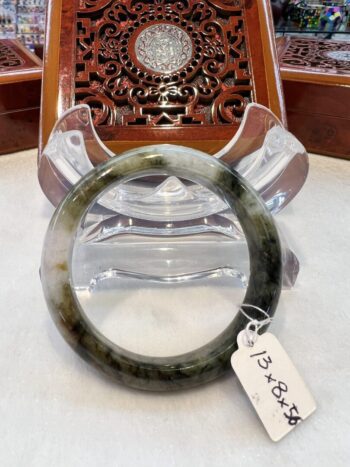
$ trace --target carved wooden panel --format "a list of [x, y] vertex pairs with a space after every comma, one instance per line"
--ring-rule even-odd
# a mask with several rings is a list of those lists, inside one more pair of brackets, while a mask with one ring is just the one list
[[298, 67], [304, 69], [314, 69], [314, 70], [327, 73], [350, 74], [350, 50], [349, 43], [345, 41], [335, 41], [306, 38], [291, 37], [280, 56], [280, 62], [282, 66], [291, 67]]
[[346, 158], [350, 158], [350, 116], [349, 112], [350, 94], [350, 51], [348, 42], [344, 42], [306, 38], [283, 37], [278, 39], [278, 47], [285, 97], [289, 130], [296, 135], [310, 152]]
[[241, 1], [199, 0], [171, 0], [159, 2], [150, 2], [146, 0], [96, 1], [82, 0], [76, 10], [76, 42], [75, 103], [88, 103], [93, 110], [96, 125], [147, 126], [171, 125], [175, 126], [228, 124], [240, 119], [247, 104], [253, 100], [252, 68], [245, 35], [245, 16]]
[[[50, 26], [46, 48], [44, 88], [43, 137], [45, 141], [57, 117], [71, 106], [83, 103], [89, 105], [92, 110], [95, 126], [101, 138], [112, 146], [117, 141], [119, 151], [123, 141], [127, 147], [148, 142], [179, 142], [210, 150], [217, 144], [216, 150], [236, 133], [248, 102], [258, 102], [271, 108], [280, 117], [285, 116], [275, 55], [269, 0], [51, 0], [48, 19]], [[52, 113], [53, 108], [58, 110], [55, 119]], [[61, 17], [57, 18], [57, 9], [61, 11]], [[204, 141], [213, 141], [210, 147]]]
[[20, 67], [20, 66], [24, 64], [24, 61], [10, 45], [6, 43], [2, 42], [0, 42], [0, 72], [3, 71], [8, 70], [8, 68]]
[[0, 72], [3, 77], [6, 74], [20, 72], [24, 70], [28, 70], [35, 71], [40, 78], [41, 68], [41, 61], [22, 45], [18, 40], [2, 39], [0, 42]]
[[25, 149], [36, 147], [38, 143], [41, 88], [41, 61], [27, 50], [18, 40], [0, 40], [0, 155]]

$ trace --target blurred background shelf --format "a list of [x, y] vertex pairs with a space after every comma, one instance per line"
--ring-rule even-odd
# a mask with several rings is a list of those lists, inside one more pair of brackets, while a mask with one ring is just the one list
[[[301, 35], [314, 36], [325, 39], [350, 40], [350, 0], [336, 0], [332, 1], [326, 0], [271, 0], [277, 35]], [[45, 25], [45, 11], [48, 0], [0, 0], [0, 38], [20, 39], [24, 45], [41, 56], [44, 41]]]
[[323, 39], [329, 39], [334, 38], [334, 34], [337, 34], [346, 40], [349, 38], [350, 30], [350, 2], [347, 0], [329, 1], [313, 0], [304, 1], [296, 0], [271, 0], [274, 16], [276, 31], [277, 35], [312, 35], [317, 36]]
[[47, 0], [0, 0], [0, 39], [20, 39], [23, 44], [33, 51], [37, 51], [39, 55], [43, 55], [41, 51], [44, 42], [45, 22], [45, 13]]

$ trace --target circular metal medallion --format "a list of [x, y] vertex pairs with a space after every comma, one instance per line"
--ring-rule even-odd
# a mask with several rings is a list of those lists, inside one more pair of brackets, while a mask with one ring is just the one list
[[182, 68], [191, 58], [193, 49], [192, 42], [188, 34], [183, 30], [177, 26], [165, 23], [150, 26], [143, 30], [138, 37], [135, 44], [135, 53], [138, 60], [142, 65], [155, 72], [160, 73], [172, 73]]
[[327, 57], [335, 60], [344, 61], [350, 62], [350, 51], [342, 50], [344, 51], [338, 50], [340, 51], [332, 51], [326, 52], [326, 55]]

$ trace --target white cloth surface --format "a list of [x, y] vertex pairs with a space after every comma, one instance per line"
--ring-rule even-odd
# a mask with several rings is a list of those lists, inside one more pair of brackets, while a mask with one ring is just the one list
[[[70, 349], [59, 334], [49, 316], [43, 296], [39, 276], [39, 269], [43, 239], [53, 209], [40, 190], [36, 176], [36, 150], [0, 157], [0, 299], [1, 321], [0, 362], [0, 461], [1, 467], [140, 466], [150, 467], [255, 466], [348, 466], [350, 457], [350, 373], [349, 306], [350, 162], [319, 156], [311, 156], [311, 168], [308, 180], [301, 193], [277, 218], [292, 240], [302, 265], [297, 284], [293, 291], [284, 291], [271, 331], [276, 334], [303, 376], [318, 404], [317, 411], [277, 445], [270, 441], [236, 378], [231, 375], [199, 388], [175, 393], [159, 394], [138, 392], [116, 384], [94, 371]], [[187, 300], [183, 305], [192, 309]]]

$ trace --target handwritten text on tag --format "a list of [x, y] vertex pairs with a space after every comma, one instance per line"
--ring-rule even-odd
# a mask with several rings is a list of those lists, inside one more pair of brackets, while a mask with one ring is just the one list
[[238, 337], [239, 349], [232, 355], [231, 362], [233, 368], [269, 435], [273, 441], [278, 441], [291, 431], [294, 427], [309, 416], [317, 408], [313, 398], [291, 360], [275, 336], [269, 333], [259, 336], [257, 341], [252, 348], [244, 344], [244, 330]]

